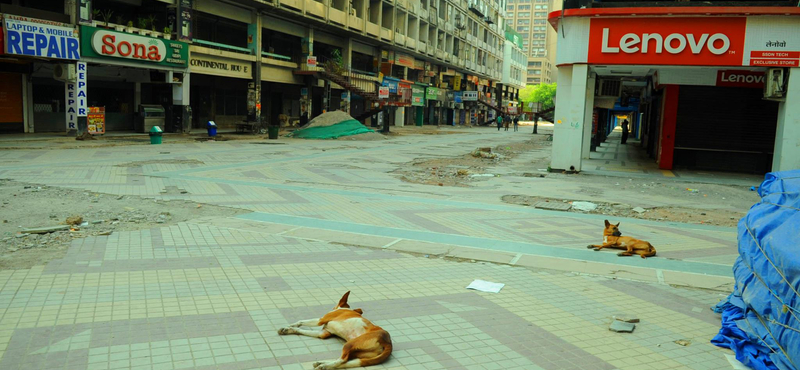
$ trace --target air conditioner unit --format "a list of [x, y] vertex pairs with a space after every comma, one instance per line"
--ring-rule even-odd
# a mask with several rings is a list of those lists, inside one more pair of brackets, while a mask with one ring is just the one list
[[764, 99], [771, 100], [784, 100], [786, 92], [785, 88], [788, 77], [785, 70], [781, 68], [771, 68], [767, 70], [765, 83], [764, 84]]
[[57, 64], [53, 72], [53, 78], [59, 81], [67, 82], [76, 80], [76, 68], [75, 64]]
[[622, 92], [622, 81], [619, 80], [601, 79], [598, 82], [596, 93], [596, 96], [601, 97], [620, 97]]

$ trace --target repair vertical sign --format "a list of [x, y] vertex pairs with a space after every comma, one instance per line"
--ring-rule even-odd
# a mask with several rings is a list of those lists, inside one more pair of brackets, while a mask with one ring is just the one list
[[65, 83], [66, 120], [66, 127], [67, 131], [78, 129], [78, 117], [87, 117], [87, 96], [86, 91], [87, 67], [85, 62], [76, 62], [76, 81], [69, 81]]

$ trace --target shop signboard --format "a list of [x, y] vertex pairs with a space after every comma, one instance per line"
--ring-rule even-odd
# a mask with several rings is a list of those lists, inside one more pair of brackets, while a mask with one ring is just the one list
[[389, 88], [386, 86], [383, 86], [379, 87], [379, 98], [384, 99], [388, 98], [389, 96]]
[[796, 21], [788, 17], [704, 17], [700, 23], [697, 18], [681, 17], [659, 17], [657, 23], [651, 18], [597, 18], [584, 20], [589, 23], [588, 41], [585, 36], [575, 35], [570, 42], [588, 44], [588, 48], [582, 50], [560, 53], [556, 64], [584, 62], [595, 64], [729, 66], [792, 67], [800, 66], [800, 33], [796, 32]]
[[717, 73], [716, 86], [734, 87], [757, 88], [763, 88], [765, 80], [765, 76], [764, 72], [743, 70], [718, 70]]
[[179, 40], [191, 42], [193, 39], [192, 29], [193, 7], [193, 0], [178, 0], [179, 10], [179, 17], [180, 27], [177, 33]]
[[395, 56], [394, 61], [396, 65], [398, 65], [410, 68], [414, 68], [415, 66], [415, 58], [412, 56], [406, 54], [395, 52]]
[[91, 134], [105, 134], [105, 107], [89, 107], [88, 110], [87, 120], [88, 132]]
[[509, 114], [517, 114], [518, 112], [518, 108], [514, 106], [511, 106], [507, 108]]
[[439, 91], [440, 91], [438, 88], [434, 87], [428, 87], [426, 90], [426, 100], [438, 100]]
[[247, 61], [220, 57], [196, 53], [192, 52], [190, 59], [191, 72], [212, 75], [248, 79], [252, 78], [251, 64]]
[[306, 59], [306, 63], [307, 67], [312, 68], [317, 67], [317, 58], [318, 57], [309, 55]]
[[425, 104], [425, 87], [417, 85], [413, 85], [412, 88], [412, 106], [424, 106]]
[[1, 16], [3, 27], [3, 45], [2, 50], [5, 54], [56, 59], [76, 60], [80, 59], [80, 46], [78, 33], [74, 26], [68, 24], [5, 14]]
[[473, 101], [477, 101], [478, 99], [478, 92], [476, 91], [465, 91], [463, 92], [462, 93], [462, 99], [464, 102]]
[[453, 89], [456, 91], [460, 91], [461, 89], [461, 84], [462, 78], [460, 73], [458, 73], [454, 76], [453, 83]]
[[81, 52], [83, 56], [97, 58], [122, 60], [144, 65], [158, 65], [184, 68], [188, 67], [188, 59], [189, 49], [188, 44], [183, 42], [143, 36], [86, 26], [81, 26]]
[[462, 92], [458, 91], [456, 91], [455, 93], [454, 91], [453, 99], [455, 103], [463, 103], [462, 96]]
[[387, 78], [383, 78], [382, 86], [387, 87], [389, 88], [389, 92], [392, 93], [397, 93], [398, 91], [398, 81], [396, 80], [391, 80]]

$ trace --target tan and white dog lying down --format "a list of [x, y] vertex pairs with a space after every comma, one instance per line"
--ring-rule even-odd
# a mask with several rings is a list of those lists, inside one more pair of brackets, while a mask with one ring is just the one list
[[[329, 362], [317, 362], [313, 364], [315, 370], [325, 370], [350, 368], [375, 365], [384, 362], [390, 355], [392, 351], [392, 343], [389, 333], [361, 316], [364, 312], [360, 309], [351, 309], [347, 302], [350, 292], [349, 290], [343, 296], [333, 310], [319, 318], [298, 321], [290, 326], [278, 330], [278, 334], [282, 335], [295, 334], [325, 339], [333, 335], [340, 337], [346, 341], [339, 359]], [[319, 329], [304, 329], [300, 326], [313, 327], [323, 327]]]

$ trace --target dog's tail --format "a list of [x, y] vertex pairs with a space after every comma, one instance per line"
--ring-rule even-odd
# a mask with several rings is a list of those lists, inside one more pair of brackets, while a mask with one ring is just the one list
[[385, 361], [391, 354], [393, 348], [392, 345], [391, 339], [388, 332], [384, 331], [380, 334], [380, 338], [379, 342], [383, 345], [383, 351], [375, 357], [361, 359], [361, 366], [369, 366], [381, 363]]
[[643, 258], [652, 257], [656, 255], [656, 249], [649, 243], [648, 242], [648, 247], [646, 251], [642, 251], [640, 254], [641, 258]]

